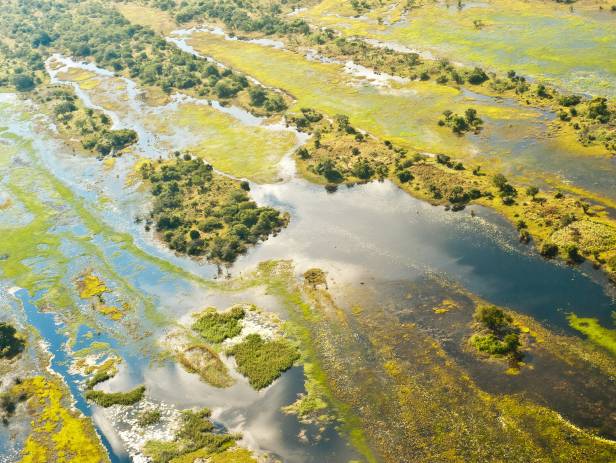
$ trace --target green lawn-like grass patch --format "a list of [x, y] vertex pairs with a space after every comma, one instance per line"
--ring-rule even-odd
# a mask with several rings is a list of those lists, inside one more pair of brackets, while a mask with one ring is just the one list
[[247, 377], [251, 386], [258, 390], [265, 388], [281, 375], [285, 371], [292, 367], [294, 363], [299, 357], [299, 353], [296, 347], [288, 341], [284, 339], [270, 340], [265, 340], [257, 334], [251, 334], [242, 342], [229, 349], [228, 354], [233, 355], [236, 361], [238, 369], [243, 375]]

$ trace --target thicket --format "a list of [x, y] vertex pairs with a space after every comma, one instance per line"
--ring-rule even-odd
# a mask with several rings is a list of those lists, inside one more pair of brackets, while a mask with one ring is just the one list
[[[214, 64], [181, 50], [154, 32], [151, 28], [132, 24], [117, 11], [111, 2], [102, 2], [67, 0], [58, 1], [40, 0], [24, 0], [3, 4], [3, 12], [0, 18], [0, 34], [13, 44], [1, 46], [0, 51], [10, 63], [11, 72], [3, 76], [4, 84], [11, 84], [21, 91], [30, 91], [41, 81], [36, 72], [44, 70], [44, 62], [54, 51], [72, 56], [76, 59], [93, 60], [98, 66], [136, 78], [145, 85], [155, 85], [167, 92], [191, 89], [199, 95], [228, 99], [253, 86], [245, 76]], [[266, 96], [260, 105], [270, 112], [281, 111], [287, 107], [279, 94], [268, 89], [262, 89]]]
[[470, 339], [471, 344], [479, 351], [495, 356], [506, 356], [513, 360], [520, 360], [523, 355], [519, 349], [521, 345], [519, 337], [519, 329], [513, 325], [513, 321], [511, 316], [507, 314], [501, 309], [494, 306], [479, 306], [476, 311], [474, 317], [479, 327], [480, 332], [473, 335]]
[[22, 336], [18, 334], [14, 326], [5, 322], [0, 322], [0, 358], [12, 359], [23, 351], [25, 347], [25, 340]]

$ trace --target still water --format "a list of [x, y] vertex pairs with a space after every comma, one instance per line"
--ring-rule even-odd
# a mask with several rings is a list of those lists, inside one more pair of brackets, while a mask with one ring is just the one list
[[[314, 266], [325, 268], [333, 281], [356, 283], [373, 280], [416, 280], [427, 274], [445, 275], [485, 299], [520, 310], [561, 329], [567, 329], [566, 312], [595, 317], [605, 324], [616, 305], [598, 276], [542, 259], [530, 248], [518, 243], [514, 229], [488, 210], [476, 206], [455, 214], [415, 200], [388, 182], [360, 185], [331, 194], [294, 176], [292, 163], [287, 158], [282, 165], [286, 180], [275, 185], [252, 185], [251, 195], [260, 203], [283, 208], [291, 213], [291, 226], [241, 257], [230, 270], [232, 277], [245, 272], [266, 259], [294, 259], [299, 272]], [[155, 347], [144, 348], [145, 342], [132, 344], [126, 333], [102, 326], [103, 338], [115, 344], [124, 360], [120, 375], [103, 385], [106, 390], [122, 390], [145, 382], [150, 398], [182, 408], [196, 406], [212, 407], [216, 421], [234, 431], [241, 431], [248, 446], [277, 455], [288, 462], [344, 461], [356, 457], [346, 442], [331, 426], [318, 439], [316, 430], [281, 412], [280, 407], [292, 403], [303, 390], [302, 368], [293, 368], [267, 390], [255, 393], [241, 377], [232, 388], [217, 391], [171, 362], [152, 363]], [[122, 158], [110, 173], [97, 161], [74, 156], [56, 142], [39, 133], [29, 121], [15, 117], [15, 105], [1, 109], [9, 131], [33, 143], [34, 149], [21, 151], [18, 156], [39, 160], [50, 175], [59, 178], [97, 218], [114, 230], [128, 233], [144, 254], [168, 260], [202, 278], [214, 277], [215, 269], [161, 249], [134, 219], [134, 215], [144, 209], [144, 195], [136, 188], [127, 188], [124, 182], [134, 157]], [[113, 269], [145, 299], [149, 299], [170, 322], [211, 304], [223, 308], [236, 302], [252, 302], [285, 315], [277, 300], [257, 290], [227, 295], [217, 294], [182, 276], [169, 272], [142, 254], [115, 244], [102, 234], [91, 237]], [[16, 292], [31, 322], [47, 341], [56, 359], [51, 365], [66, 381], [79, 409], [87, 415], [92, 413], [77, 379], [62, 365], [67, 362], [66, 339], [51, 315], [38, 313], [35, 294], [31, 299], [26, 289]], [[116, 462], [128, 461], [121, 447], [109, 445], [114, 433], [99, 425], [99, 430]], [[90, 231], [75, 215], [75, 233], [86, 237]], [[77, 241], [64, 243], [67, 255], [79, 255]], [[165, 330], [153, 329], [152, 345]], [[73, 270], [78, 274], [81, 261], [76, 259]], [[104, 196], [105, 208], [99, 205]]]

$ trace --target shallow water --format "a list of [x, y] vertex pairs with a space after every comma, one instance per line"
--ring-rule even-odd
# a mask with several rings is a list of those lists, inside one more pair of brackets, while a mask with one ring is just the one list
[[[197, 49], [202, 54], [211, 56], [255, 77], [262, 83], [289, 91], [298, 101], [296, 107], [312, 107], [333, 116], [338, 113], [350, 115], [351, 124], [385, 139], [389, 139], [410, 148], [422, 151], [446, 153], [457, 159], [469, 158], [480, 164], [488, 163], [504, 173], [541, 186], [548, 180], [563, 185], [582, 188], [611, 200], [616, 200], [616, 157], [592, 155], [574, 140], [566, 141], [549, 135], [549, 123], [555, 116], [547, 112], [524, 106], [512, 100], [492, 98], [469, 90], [460, 91], [430, 82], [392, 83], [384, 86], [383, 79], [376, 81], [348, 73], [342, 64], [315, 62], [291, 52], [239, 41], [226, 41], [215, 35], [203, 32], [182, 36], [178, 41]], [[454, 135], [449, 128], [438, 127], [437, 122], [446, 109], [461, 114], [469, 107], [474, 107], [484, 122], [484, 127], [480, 134]]]
[[[341, 17], [337, 13], [339, 5], [327, 0], [315, 8], [317, 12], [312, 15], [310, 10], [304, 14], [312, 21], [340, 29], [351, 35], [359, 35], [412, 48], [418, 48], [449, 59], [484, 66], [504, 73], [511, 69], [535, 79], [548, 78], [557, 84], [571, 91], [609, 96], [616, 96], [615, 28], [616, 20], [609, 10], [609, 5], [604, 5], [600, 12], [597, 5], [561, 5], [550, 2], [492, 1], [479, 3], [465, 2], [460, 10], [455, 2], [439, 1], [413, 9], [403, 18], [393, 24], [379, 25], [374, 17], [366, 18]], [[482, 20], [483, 26], [478, 28], [473, 25], [475, 20]]]
[[[61, 250], [70, 260], [64, 280], [67, 291], [74, 291], [74, 280], [83, 269], [102, 260], [109, 269], [103, 276], [113, 289], [114, 297], [133, 300], [136, 333], [102, 319], [93, 327], [117, 347], [124, 361], [120, 374], [102, 387], [109, 390], [122, 390], [145, 382], [149, 397], [181, 408], [189, 406], [210, 406], [217, 421], [232, 430], [242, 431], [250, 448], [268, 451], [292, 462], [325, 461], [354, 458], [345, 440], [329, 427], [318, 441], [315, 430], [280, 412], [280, 406], [290, 404], [303, 389], [301, 368], [294, 368], [268, 389], [257, 394], [241, 377], [233, 388], [216, 390], [174, 364], [150, 362], [157, 350], [156, 340], [164, 331], [153, 314], [160, 314], [167, 324], [209, 304], [224, 308], [236, 302], [252, 302], [284, 316], [284, 306], [258, 289], [237, 294], [216, 294], [185, 275], [162, 266], [159, 258], [202, 278], [212, 278], [216, 273], [214, 266], [201, 264], [161, 248], [133, 217], [147, 208], [143, 194], [136, 186], [127, 187], [125, 181], [135, 157], [123, 156], [110, 171], [94, 159], [72, 155], [59, 143], [47, 137], [42, 129], [16, 116], [17, 101], [9, 98], [1, 109], [10, 133], [32, 142], [32, 152], [24, 149], [19, 158], [38, 160], [47, 175], [61, 180], [92, 215], [114, 231], [127, 233], [134, 243], [128, 246], [126, 240], [114, 241], [106, 231], [94, 233], [80, 214], [74, 211], [50, 233], [66, 233]], [[252, 185], [251, 195], [260, 203], [284, 208], [292, 214], [289, 228], [247, 253], [231, 269], [232, 275], [242, 274], [264, 259], [294, 259], [299, 272], [315, 265], [327, 269], [330, 278], [340, 282], [359, 282], [377, 278], [387, 280], [415, 280], [426, 274], [435, 273], [453, 279], [480, 296], [530, 314], [562, 330], [568, 327], [563, 312], [572, 311], [579, 315], [597, 317], [605, 324], [616, 306], [601, 284], [576, 269], [543, 260], [527, 247], [518, 243], [514, 230], [490, 211], [475, 206], [476, 218], [467, 212], [451, 213], [415, 200], [388, 182], [362, 185], [328, 194], [323, 189], [293, 177], [293, 164], [288, 158], [281, 164], [290, 180], [276, 184]], [[32, 319], [58, 359], [64, 359], [64, 339], [46, 319]], [[91, 413], [73, 376], [66, 370], [58, 369], [69, 385], [72, 394], [83, 413]], [[56, 264], [39, 256], [37, 249], [32, 249], [33, 266], [37, 272]], [[115, 435], [98, 420], [100, 432], [116, 443]], [[79, 240], [88, 237], [100, 254], [95, 254]], [[34, 318], [39, 313], [27, 298], [22, 300]], [[137, 145], [137, 154], [150, 155], [149, 146]], [[141, 340], [133, 337], [146, 331], [153, 334]], [[116, 461], [123, 459], [121, 446], [116, 449]], [[308, 442], [297, 436], [305, 430]], [[162, 107], [160, 115], [171, 109]], [[88, 311], [81, 301], [80, 310]]]

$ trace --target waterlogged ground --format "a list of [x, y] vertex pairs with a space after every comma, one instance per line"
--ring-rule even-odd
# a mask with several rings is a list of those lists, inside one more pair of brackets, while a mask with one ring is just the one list
[[[518, 243], [517, 232], [493, 212], [474, 206], [456, 214], [414, 199], [387, 181], [341, 188], [333, 194], [296, 176], [290, 154], [307, 139], [278, 120], [260, 119], [239, 108], [178, 94], [170, 97], [95, 67], [57, 56], [47, 65], [54, 83], [73, 86], [87, 107], [103, 110], [117, 128], [132, 128], [140, 141], [120, 156], [100, 160], [71, 148], [44, 115], [27, 100], [8, 93], [0, 94], [0, 321], [10, 320], [27, 333], [28, 349], [13, 363], [0, 362], [4, 385], [20, 377], [37, 376], [29, 386], [52, 384], [54, 409], [84, 437], [83, 448], [96, 447], [114, 462], [145, 461], [140, 449], [147, 439], [172, 439], [182, 408], [209, 407], [217, 429], [243, 434], [239, 443], [264, 461], [298, 462], [509, 461], [610, 462], [616, 460], [615, 384], [616, 366], [613, 349], [614, 289], [590, 266], [575, 268], [542, 259], [531, 247]], [[219, 34], [186, 31], [172, 36], [176, 44], [242, 70], [267, 85], [280, 88], [296, 98], [295, 107], [313, 107], [328, 114], [349, 113], [354, 125], [417, 150], [448, 153], [485, 163], [500, 163], [505, 171], [533, 181], [569, 182], [615, 201], [613, 160], [585, 154], [583, 148], [544, 136], [551, 116], [516, 104], [425, 82], [405, 82], [342, 63], [326, 63], [284, 50], [279, 42], [227, 40]], [[290, 212], [289, 227], [253, 249], [220, 274], [216, 266], [176, 255], [164, 247], [142, 221], [149, 208], [148, 196], [134, 172], [140, 160], [166, 158], [174, 150], [186, 150], [210, 162], [221, 173], [250, 181], [250, 195], [257, 203]], [[303, 357], [268, 388], [256, 392], [237, 370], [234, 359], [219, 353], [233, 383], [229, 388], [213, 387], [178, 363], [173, 355], [195, 313], [211, 306], [221, 310], [242, 303], [253, 304], [285, 321], [282, 325], [253, 316], [243, 327], [266, 336], [279, 328], [298, 343]], [[478, 3], [439, 16], [442, 21], [460, 21], [462, 33], [444, 22], [448, 34], [467, 33], [465, 23], [485, 8], [483, 40], [498, 32], [497, 19], [508, 23], [521, 14], [530, 23], [555, 8], [554, 27], [578, 27], [581, 47], [596, 37], [609, 43], [611, 33], [595, 26], [606, 18], [589, 10], [572, 13], [560, 5], [540, 4], [534, 9], [516, 3], [499, 13]], [[469, 345], [475, 307], [489, 303], [507, 307], [522, 335], [522, 364], [479, 356]], [[354, 19], [344, 2], [324, 2], [305, 14], [357, 34], [404, 42], [400, 31], [444, 7], [438, 3], [402, 14], [400, 6], [386, 6], [381, 14], [392, 17], [379, 26], [373, 13]], [[108, 392], [123, 392], [144, 384], [146, 396], [134, 406], [99, 407], [84, 399], [87, 363], [112, 359], [119, 373], [96, 388]], [[0, 428], [0, 451], [7, 461], [21, 461], [23, 449], [42, 441], [44, 428], [33, 428], [25, 407], [19, 407], [7, 426]], [[482, 134], [457, 137], [435, 124], [444, 109], [460, 112], [473, 105], [487, 125]], [[598, 55], [588, 54], [573, 71], [564, 50], [562, 68], [528, 61], [526, 65], [562, 76], [571, 70], [567, 85], [582, 84], [590, 71], [593, 83], [612, 79], [609, 61], [604, 73], [592, 74]], [[135, 424], [141, 411], [160, 408], [162, 422], [143, 431]], [[314, 266], [326, 271], [326, 284], [305, 284], [301, 274]], [[423, 48], [444, 51], [428, 23]], [[526, 61], [486, 45], [486, 55], [499, 67], [497, 56]], [[530, 39], [522, 33], [511, 40], [528, 58], [533, 52], [521, 46]], [[149, 21], [158, 30], [168, 34], [174, 24], [163, 19]], [[451, 53], [462, 53], [466, 41], [459, 39]], [[578, 13], [588, 24], [577, 24]]]
[[[608, 203], [616, 200], [614, 177], [616, 173], [616, 159], [607, 157], [588, 156], [588, 150], [572, 139], [548, 136], [548, 124], [554, 116], [507, 100], [503, 101], [468, 91], [462, 91], [431, 82], [386, 80], [376, 80], [341, 64], [315, 61], [293, 52], [239, 40], [226, 40], [221, 36], [206, 32], [195, 32], [188, 37], [180, 36], [192, 47], [199, 52], [256, 77], [261, 83], [288, 91], [297, 101], [296, 107], [314, 108], [332, 116], [339, 113], [348, 114], [353, 125], [413, 150], [444, 153], [476, 163], [500, 167], [506, 174], [518, 176], [527, 181], [541, 184], [547, 182], [565, 188], [574, 186], [608, 199]], [[438, 127], [437, 122], [445, 109], [462, 114], [467, 107], [474, 107], [484, 121], [484, 129], [477, 135], [456, 136], [448, 127]]]
[[573, 6], [545, 1], [528, 2], [491, 0], [475, 2], [462, 2], [461, 8], [455, 1], [414, 2], [417, 7], [404, 12], [404, 2], [386, 2], [383, 7], [359, 16], [350, 6], [350, 2], [326, 0], [299, 15], [317, 24], [334, 28], [352, 36], [361, 36], [433, 53], [457, 62], [480, 65], [505, 73], [511, 69], [536, 79], [547, 79], [571, 91], [608, 96], [616, 96], [616, 36], [614, 32], [616, 17], [610, 11], [610, 2], [578, 2]]
[[[127, 451], [135, 452], [126, 433], [131, 414], [100, 409], [87, 404], [83, 398], [83, 375], [69, 369], [76, 352], [106, 352], [121, 358], [120, 374], [104, 386], [107, 391], [124, 391], [134, 385], [146, 384], [147, 402], [170, 410], [170, 415], [186, 407], [209, 406], [220, 423], [235, 431], [243, 432], [247, 446], [255, 450], [278, 455], [286, 461], [318, 461], [338, 455], [353, 457], [354, 453], [332, 429], [303, 426], [280, 411], [281, 407], [291, 404], [303, 389], [301, 367], [262, 393], [252, 391], [245, 379], [236, 374], [237, 385], [223, 392], [208, 386], [173, 362], [155, 362], [162, 351], [158, 341], [180, 317], [209, 305], [206, 278], [216, 276], [216, 268], [176, 258], [161, 249], [150, 239], [144, 244], [130, 217], [123, 219], [116, 208], [126, 208], [137, 190], [123, 184], [129, 171], [118, 161], [113, 167], [118, 178], [103, 163], [66, 152], [60, 143], [17, 108], [24, 103], [4, 94], [2, 103], [3, 119], [8, 126], [2, 132], [2, 154], [3, 194], [12, 201], [6, 210], [23, 208], [29, 212], [21, 222], [3, 221], [3, 300], [22, 307], [27, 315], [23, 325], [31, 324], [48, 344], [46, 349], [61, 360], [51, 366], [66, 381], [80, 411], [91, 416], [114, 461], [127, 461]], [[96, 310], [77, 285], [86, 274], [94, 274], [106, 285], [105, 304], [120, 309], [122, 316], [116, 319]], [[269, 310], [275, 310], [273, 301], [254, 295], [237, 294], [231, 298], [258, 303]], [[230, 298], [220, 297], [216, 302], [223, 308], [231, 304]], [[279, 433], [262, 436], [262, 429], [282, 429]], [[54, 176], [54, 169], [64, 172], [62, 178]], [[36, 129], [38, 134], [36, 141], [30, 136]], [[161, 429], [159, 435], [170, 437]]]

